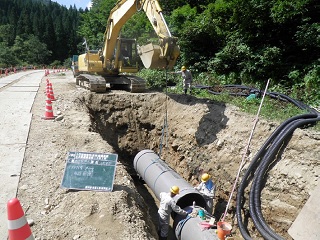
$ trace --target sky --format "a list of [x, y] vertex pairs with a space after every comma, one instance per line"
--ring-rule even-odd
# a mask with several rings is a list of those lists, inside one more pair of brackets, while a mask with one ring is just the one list
[[65, 6], [68, 8], [71, 6], [69, 5], [74, 6], [75, 4], [78, 10], [80, 8], [85, 9], [86, 7], [90, 7], [91, 1], [89, 0], [53, 0], [53, 1]]

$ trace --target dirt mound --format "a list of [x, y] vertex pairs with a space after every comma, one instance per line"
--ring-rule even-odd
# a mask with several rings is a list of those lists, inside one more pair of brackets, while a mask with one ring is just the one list
[[[253, 123], [254, 117], [241, 112], [236, 107], [191, 96], [150, 92], [138, 94], [116, 91], [106, 94], [91, 93], [86, 90], [77, 88], [72, 73], [68, 71], [67, 75], [58, 74], [49, 76], [57, 100], [53, 104], [54, 114], [61, 114], [61, 119], [57, 121], [45, 120], [41, 119], [45, 110], [45, 78], [43, 80], [32, 110], [33, 116], [19, 187], [18, 197], [27, 213], [27, 217], [34, 220], [32, 231], [37, 239], [86, 239], [90, 240], [123, 239], [157, 239], [156, 226], [156, 202], [143, 186], [133, 180], [135, 173], [132, 167], [133, 158], [140, 150], [151, 149], [159, 153], [164, 160], [191, 184], [196, 184], [201, 173], [206, 170], [211, 174], [218, 188], [217, 194], [215, 216], [219, 218], [228, 199]], [[291, 239], [286, 232], [316, 185], [320, 167], [317, 162], [320, 158], [320, 153], [313, 148], [319, 139], [319, 134], [303, 130], [296, 130], [280, 161], [271, 172], [264, 191], [262, 201], [265, 217], [285, 239]], [[119, 157], [115, 179], [113, 192], [73, 191], [60, 188], [68, 151], [103, 152], [117, 153]], [[279, 124], [260, 119], [255, 131], [250, 148], [249, 159], [253, 157], [267, 138]], [[235, 237], [239, 235], [231, 210], [227, 220], [233, 223]]]

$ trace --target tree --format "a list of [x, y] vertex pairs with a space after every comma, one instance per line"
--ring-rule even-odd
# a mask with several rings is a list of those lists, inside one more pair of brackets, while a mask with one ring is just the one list
[[0, 42], [3, 42], [6, 46], [10, 46], [11, 45], [13, 41], [12, 37], [14, 36], [14, 28], [11, 24], [8, 24], [4, 25], [0, 25]]
[[5, 68], [17, 65], [18, 63], [18, 62], [13, 53], [11, 48], [10, 48], [3, 43], [0, 43], [0, 68]]
[[81, 15], [81, 24], [79, 28], [78, 34], [84, 38], [86, 38], [88, 44], [90, 49], [96, 49], [102, 47], [103, 38], [106, 27], [107, 21], [111, 11], [115, 4], [117, 0], [93, 0], [91, 10], [82, 14]]
[[13, 55], [17, 57], [16, 58], [20, 63], [21, 64], [36, 64], [43, 63], [47, 62], [48, 58], [50, 57], [51, 53], [47, 48], [47, 46], [39, 40], [36, 36], [32, 35], [30, 35], [23, 37], [17, 36], [15, 40], [15, 42], [12, 48]]

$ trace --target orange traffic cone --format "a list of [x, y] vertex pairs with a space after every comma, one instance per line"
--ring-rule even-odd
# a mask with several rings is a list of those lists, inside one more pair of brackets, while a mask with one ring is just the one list
[[55, 101], [56, 100], [54, 96], [52, 85], [53, 84], [49, 83], [49, 93], [51, 101]]
[[48, 82], [47, 81], [45, 93], [46, 95], [50, 94], [50, 83]]
[[14, 199], [9, 200], [7, 204], [8, 226], [9, 240], [33, 240], [35, 239], [32, 234], [30, 227], [24, 214], [24, 212], [18, 199], [16, 198], [12, 198]]
[[46, 105], [46, 110], [44, 118], [43, 116], [42, 119], [49, 120], [55, 119], [55, 117], [53, 113], [52, 104], [49, 94], [47, 94]]

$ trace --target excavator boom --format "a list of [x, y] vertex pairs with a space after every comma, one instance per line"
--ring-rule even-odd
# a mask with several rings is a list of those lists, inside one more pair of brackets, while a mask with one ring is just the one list
[[[159, 45], [148, 44], [148, 45], [138, 47], [138, 53], [145, 67], [153, 69], [160, 69], [167, 68], [172, 69], [180, 53], [180, 50], [177, 44], [177, 38], [172, 36], [163, 16], [161, 8], [158, 1], [154, 0], [119, 0], [109, 15], [108, 24], [105, 34], [105, 43], [103, 55], [107, 59], [111, 59], [115, 49], [118, 36], [123, 25], [138, 11], [142, 9], [146, 14], [154, 30], [159, 38]], [[106, 68], [107, 61], [104, 66]]]

